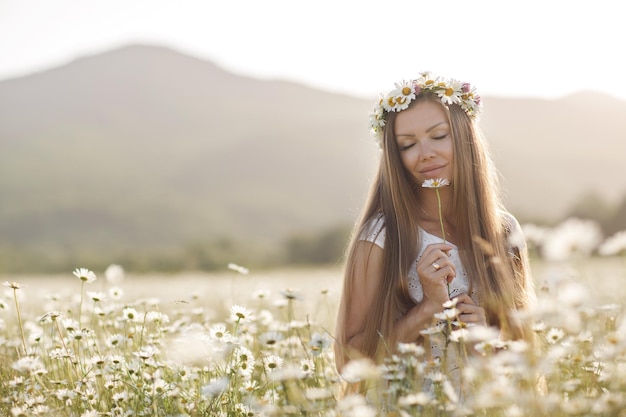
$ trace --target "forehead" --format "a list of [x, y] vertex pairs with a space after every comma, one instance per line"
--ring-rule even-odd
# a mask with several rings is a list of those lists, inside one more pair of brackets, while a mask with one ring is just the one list
[[424, 132], [433, 126], [448, 121], [446, 113], [442, 105], [431, 101], [423, 101], [417, 103], [409, 108], [398, 113], [395, 120], [394, 131], [396, 135], [405, 133]]

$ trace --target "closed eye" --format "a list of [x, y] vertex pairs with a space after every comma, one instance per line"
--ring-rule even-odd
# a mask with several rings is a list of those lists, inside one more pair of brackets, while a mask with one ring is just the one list
[[404, 151], [407, 150], [413, 146], [414, 146], [414, 143], [410, 143], [412, 144], [407, 144], [400, 147], [399, 149], [400, 151]]

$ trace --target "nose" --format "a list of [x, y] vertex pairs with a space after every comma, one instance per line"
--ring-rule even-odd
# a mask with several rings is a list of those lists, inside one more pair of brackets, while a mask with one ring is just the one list
[[421, 159], [425, 161], [433, 158], [437, 155], [434, 149], [430, 144], [426, 143], [422, 143], [421, 150]]

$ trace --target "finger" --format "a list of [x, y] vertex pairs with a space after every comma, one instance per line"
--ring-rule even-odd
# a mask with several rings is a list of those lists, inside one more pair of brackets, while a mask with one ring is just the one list
[[442, 259], [441, 258], [430, 264], [432, 265], [428, 268], [431, 268], [436, 272], [444, 270], [451, 271], [453, 275], [456, 275], [456, 268], [454, 264], [446, 258]]
[[436, 274], [432, 275], [437, 279], [439, 279], [443, 280], [448, 284], [452, 282], [456, 276], [456, 271], [453, 265], [450, 264], [443, 267], [434, 273]]
[[443, 255], [448, 256], [448, 252], [455, 247], [451, 245], [446, 243], [437, 243], [435, 244], [430, 244], [426, 247], [424, 251], [423, 256], [424, 257], [430, 256], [433, 253], [439, 252]]
[[456, 276], [456, 269], [454, 265], [447, 256], [440, 253], [438, 257], [422, 257], [417, 266], [418, 275], [424, 275], [436, 273], [446, 269], [451, 270], [453, 275]]
[[462, 304], [476, 305], [473, 299], [467, 294], [463, 293], [453, 298], [457, 303], [457, 305]]
[[486, 320], [485, 312], [484, 309], [473, 304], [461, 303], [456, 305], [456, 307], [459, 313], [459, 318], [461, 321], [475, 323], [484, 323]]
[[478, 315], [476, 314], [469, 314], [465, 313], [467, 314], [462, 314], [458, 315], [458, 318], [461, 322], [466, 323], [478, 323], [480, 320]]
[[463, 323], [470, 324], [479, 324], [486, 325], [486, 321], [485, 317], [479, 314], [462, 314], [458, 316], [459, 321]]

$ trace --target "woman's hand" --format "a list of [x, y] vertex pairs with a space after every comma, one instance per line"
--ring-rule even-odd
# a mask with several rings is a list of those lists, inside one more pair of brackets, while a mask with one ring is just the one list
[[425, 249], [420, 260], [417, 264], [417, 273], [424, 292], [424, 297], [441, 308], [444, 302], [449, 301], [448, 284], [456, 277], [456, 270], [447, 253], [453, 246], [445, 243], [429, 244]]
[[458, 312], [458, 318], [461, 322], [466, 323], [480, 324], [481, 325], [486, 326], [486, 321], [485, 310], [481, 307], [477, 306], [469, 295], [465, 294], [462, 294], [455, 298], [456, 302], [456, 308]]

